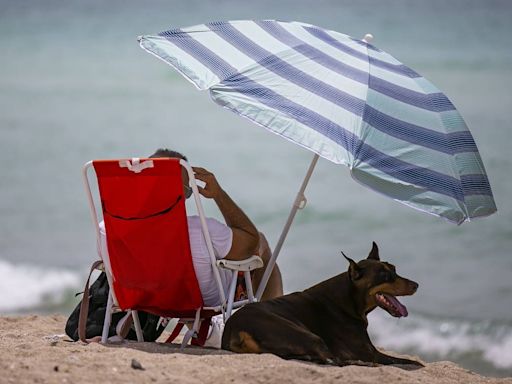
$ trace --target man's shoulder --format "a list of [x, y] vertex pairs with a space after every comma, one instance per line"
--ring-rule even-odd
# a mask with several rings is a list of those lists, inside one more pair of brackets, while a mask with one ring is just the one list
[[[233, 232], [230, 227], [216, 219], [212, 218], [206, 218], [207, 230], [215, 250], [217, 258], [222, 258], [226, 256], [231, 248]], [[197, 244], [197, 242], [203, 243], [206, 240], [202, 234], [202, 227], [200, 217], [196, 215], [197, 216], [188, 216], [188, 228], [191, 244]]]

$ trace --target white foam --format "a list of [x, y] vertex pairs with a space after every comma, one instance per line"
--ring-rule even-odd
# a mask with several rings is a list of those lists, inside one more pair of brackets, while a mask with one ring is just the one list
[[374, 312], [369, 320], [369, 331], [375, 344], [389, 350], [404, 351], [412, 351], [419, 354], [426, 354], [443, 359], [452, 359], [457, 356], [461, 356], [468, 352], [479, 352], [484, 360], [498, 368], [512, 368], [512, 328], [510, 324], [500, 324], [489, 321], [477, 321], [446, 319], [434, 319], [413, 315], [406, 319], [396, 320], [381, 312]]
[[45, 301], [55, 303], [62, 299], [62, 294], [66, 289], [80, 287], [80, 282], [79, 275], [66, 270], [55, 268], [41, 268], [28, 265], [18, 264], [12, 264], [0, 259], [0, 312], [14, 312], [18, 310], [27, 309], [40, 305]]
[[509, 335], [505, 337], [500, 341], [502, 342], [489, 346], [486, 350], [484, 354], [485, 359], [493, 362], [496, 367], [501, 368], [508, 368], [512, 367], [512, 334], [507, 334]]

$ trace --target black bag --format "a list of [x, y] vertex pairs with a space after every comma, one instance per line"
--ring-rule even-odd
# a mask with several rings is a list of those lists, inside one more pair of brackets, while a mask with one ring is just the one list
[[[87, 339], [102, 335], [104, 321], [106, 310], [109, 291], [108, 281], [105, 272], [102, 272], [97, 279], [88, 290], [89, 296], [89, 302], [85, 332], [85, 336]], [[138, 315], [142, 330], [144, 341], [155, 341], [161, 334], [165, 328], [165, 322], [159, 322], [160, 317], [143, 311], [138, 311]], [[67, 321], [65, 331], [68, 336], [75, 341], [79, 341], [79, 327], [80, 311], [82, 304], [82, 300], [73, 311]], [[126, 314], [126, 312], [118, 312], [112, 314], [112, 318], [109, 330], [109, 337], [116, 335], [116, 327], [118, 323]], [[132, 327], [125, 338], [132, 340], [137, 340], [135, 329]], [[86, 284], [89, 285], [89, 279]]]

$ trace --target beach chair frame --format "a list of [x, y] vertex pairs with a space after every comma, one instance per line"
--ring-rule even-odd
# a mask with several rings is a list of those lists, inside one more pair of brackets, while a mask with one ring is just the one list
[[[179, 318], [178, 322], [190, 326], [183, 339], [181, 348], [185, 347], [190, 340], [198, 335], [202, 316], [204, 312], [224, 315], [222, 320], [227, 321], [233, 310], [246, 304], [257, 301], [253, 292], [250, 271], [264, 266], [260, 257], [252, 256], [243, 261], [220, 260], [216, 259], [199, 192], [193, 170], [187, 161], [180, 159], [179, 163], [187, 172], [189, 179], [189, 185], [192, 189], [196, 210], [200, 219], [202, 231], [210, 258], [211, 264], [221, 301], [220, 305], [213, 307], [201, 307], [196, 309], [194, 317]], [[108, 254], [103, 254], [101, 244], [101, 236], [99, 225], [98, 207], [94, 200], [89, 177], [91, 168], [94, 169], [94, 162], [99, 160], [93, 160], [88, 162], [83, 166], [82, 173], [92, 219], [95, 230], [98, 253], [103, 263], [108, 282], [110, 287], [101, 341], [107, 343], [109, 329], [113, 312], [119, 308], [114, 288], [112, 272]], [[135, 174], [143, 172], [145, 168], [153, 167], [155, 163], [163, 159], [149, 159], [134, 158], [130, 159], [110, 160], [118, 162], [120, 167], [126, 167]], [[243, 272], [247, 290], [247, 299], [235, 301], [235, 295], [238, 272]], [[229, 293], [227, 299], [224, 291], [222, 281], [218, 268], [230, 269], [234, 272], [228, 288]], [[127, 309], [132, 314], [138, 342], [144, 341], [137, 310]], [[97, 196], [101, 195], [97, 190]]]

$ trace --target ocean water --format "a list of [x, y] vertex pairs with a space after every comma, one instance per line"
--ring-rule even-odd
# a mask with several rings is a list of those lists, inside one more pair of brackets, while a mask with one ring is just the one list
[[[411, 316], [398, 321], [379, 309], [370, 315], [370, 331], [375, 343], [389, 349], [416, 354], [428, 361], [450, 359], [473, 371], [495, 376], [512, 376], [512, 194], [511, 161], [512, 52], [509, 48], [512, 35], [512, 3], [505, 1], [337, 1], [163, 1], [0, 0], [0, 314], [70, 312], [90, 264], [96, 257], [94, 233], [81, 180], [81, 165], [91, 159], [150, 155], [159, 146], [171, 147], [186, 153], [192, 163], [213, 170], [224, 187], [275, 245], [312, 154], [214, 105], [206, 93], [201, 93], [169, 68], [137, 47], [136, 36], [216, 20], [268, 18], [305, 21], [358, 37], [371, 32], [375, 43], [432, 81], [449, 96], [464, 117], [475, 138], [487, 170], [499, 210], [497, 214], [458, 227], [393, 202], [353, 182], [345, 168], [320, 160], [307, 190], [308, 205], [297, 216], [279, 258], [286, 291], [301, 290], [348, 268], [339, 250], [358, 260], [366, 256], [374, 239], [379, 245], [382, 258], [395, 264], [399, 273], [420, 283], [418, 294], [404, 299]], [[206, 203], [207, 213], [218, 216], [214, 205]]]

